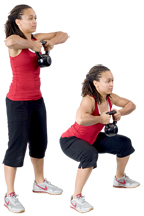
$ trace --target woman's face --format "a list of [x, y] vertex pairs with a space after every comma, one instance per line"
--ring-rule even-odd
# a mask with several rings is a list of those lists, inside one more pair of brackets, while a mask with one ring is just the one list
[[104, 95], [104, 96], [108, 94], [111, 94], [113, 90], [113, 83], [114, 79], [112, 74], [111, 71], [105, 71], [107, 72], [103, 72], [101, 75], [101, 77], [99, 81], [93, 81], [93, 83], [95, 86], [97, 90], [100, 94], [100, 95]]
[[16, 19], [16, 23], [21, 31], [25, 34], [30, 33], [32, 33], [36, 31], [37, 23], [36, 19], [37, 19], [35, 12], [32, 8], [27, 8], [29, 9], [25, 9], [23, 12], [23, 16], [22, 14], [21, 19]]

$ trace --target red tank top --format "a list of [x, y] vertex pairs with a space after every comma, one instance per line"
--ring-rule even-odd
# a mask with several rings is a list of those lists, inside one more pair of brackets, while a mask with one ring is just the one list
[[40, 76], [39, 78], [40, 72], [40, 68], [37, 63], [37, 58], [36, 54], [28, 49], [23, 49], [19, 55], [14, 57], [11, 57], [10, 55], [10, 60], [13, 76], [12, 83], [11, 83], [9, 91], [7, 95], [8, 98], [15, 101], [37, 100], [41, 98], [42, 96], [40, 89]]
[[[88, 126], [85, 126], [79, 125], [76, 121], [67, 131], [63, 133], [61, 137], [63, 138], [64, 137], [69, 137], [74, 136], [81, 139], [86, 141], [90, 144], [92, 145], [95, 141], [100, 131], [103, 129], [104, 126], [105, 125], [100, 123]], [[97, 103], [95, 103], [95, 109], [93, 113], [90, 115], [96, 116], [100, 116]], [[112, 105], [109, 97], [107, 97], [107, 98], [109, 105], [111, 111]]]

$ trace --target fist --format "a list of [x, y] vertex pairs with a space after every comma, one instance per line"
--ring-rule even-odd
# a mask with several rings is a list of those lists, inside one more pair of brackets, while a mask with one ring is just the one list
[[113, 120], [115, 121], [119, 121], [121, 118], [121, 114], [119, 110], [113, 109], [114, 110], [117, 112], [113, 115]]
[[101, 122], [99, 123], [105, 124], [109, 124], [110, 122], [110, 120], [111, 116], [105, 113], [109, 112], [107, 111], [106, 111], [102, 113], [100, 117], [101, 117]]
[[46, 40], [46, 42], [47, 42], [44, 46], [45, 51], [49, 51], [53, 49], [54, 45], [55, 45], [53, 41], [49, 40]]
[[33, 45], [32, 50], [36, 52], [41, 52], [42, 44], [41, 42], [37, 40], [38, 41], [33, 41]]

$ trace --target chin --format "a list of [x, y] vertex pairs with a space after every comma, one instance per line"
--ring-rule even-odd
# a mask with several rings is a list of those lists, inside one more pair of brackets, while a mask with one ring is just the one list
[[108, 91], [107, 94], [112, 94], [112, 91]]

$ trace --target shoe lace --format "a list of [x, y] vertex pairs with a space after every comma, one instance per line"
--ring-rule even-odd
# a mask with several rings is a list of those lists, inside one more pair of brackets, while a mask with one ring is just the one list
[[12, 200], [16, 205], [19, 201], [17, 197], [20, 195], [16, 194], [11, 196]]
[[51, 185], [52, 185], [51, 182], [46, 179], [45, 178], [45, 182]]
[[130, 178], [125, 174], [123, 175], [127, 178]]
[[85, 196], [82, 196], [78, 199], [80, 199], [80, 203], [83, 205], [86, 205], [87, 203], [85, 200]]
[[131, 183], [134, 183], [135, 181], [131, 179], [125, 174], [126, 179]]

